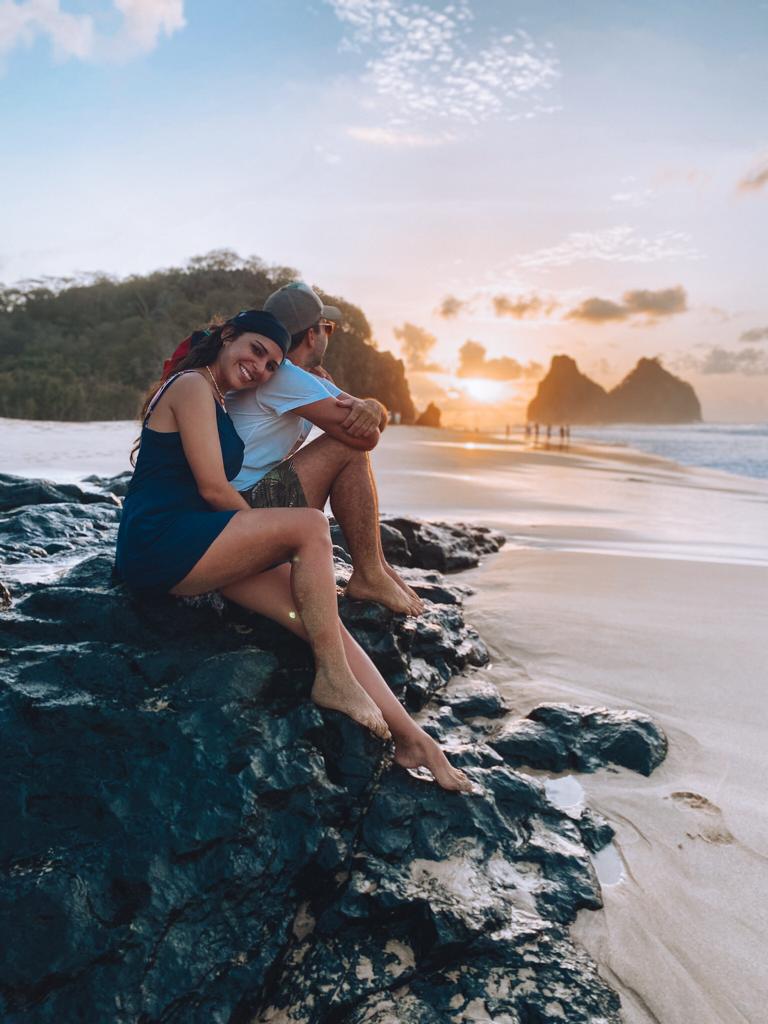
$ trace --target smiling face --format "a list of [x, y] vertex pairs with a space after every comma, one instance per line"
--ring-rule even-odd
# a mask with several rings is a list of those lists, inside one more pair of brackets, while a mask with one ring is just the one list
[[279, 345], [271, 339], [255, 332], [246, 332], [234, 338], [224, 338], [222, 347], [212, 367], [218, 384], [222, 391], [253, 388], [268, 381], [277, 369], [284, 357]]

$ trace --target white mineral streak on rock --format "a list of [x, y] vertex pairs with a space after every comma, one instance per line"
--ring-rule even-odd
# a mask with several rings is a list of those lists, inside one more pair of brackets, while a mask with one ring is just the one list
[[314, 931], [316, 923], [315, 919], [309, 911], [309, 905], [308, 901], [303, 901], [298, 908], [292, 926], [293, 935], [300, 941], [301, 941]]
[[561, 1002], [553, 1002], [546, 1003], [545, 1011], [553, 1017], [558, 1017], [565, 1020], [565, 1012]]
[[396, 977], [408, 970], [415, 968], [415, 958], [412, 949], [407, 945], [396, 940], [388, 940], [384, 948], [385, 955], [395, 958], [395, 962], [388, 962], [386, 966], [387, 973]]
[[355, 969], [355, 973], [358, 980], [365, 981], [370, 981], [374, 979], [375, 974], [372, 962], [369, 958], [362, 956]]

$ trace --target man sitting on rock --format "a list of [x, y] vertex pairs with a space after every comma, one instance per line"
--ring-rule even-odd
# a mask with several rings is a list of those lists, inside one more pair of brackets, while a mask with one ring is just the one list
[[[349, 598], [379, 602], [397, 613], [417, 615], [424, 609], [422, 601], [385, 560], [380, 538], [377, 494], [368, 454], [376, 445], [388, 419], [385, 408], [375, 399], [359, 399], [341, 392], [322, 369], [322, 359], [341, 313], [336, 307], [324, 306], [317, 294], [304, 282], [294, 282], [275, 291], [263, 306], [286, 326], [293, 339], [286, 360], [267, 383], [255, 389], [227, 395], [227, 408], [245, 447], [243, 466], [233, 483], [252, 507], [314, 507], [322, 510], [329, 498], [332, 510], [346, 538], [354, 568], [346, 592]], [[313, 425], [325, 433], [301, 449]]]

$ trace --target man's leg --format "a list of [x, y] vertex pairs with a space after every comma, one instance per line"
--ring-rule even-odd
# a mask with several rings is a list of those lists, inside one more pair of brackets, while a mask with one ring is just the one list
[[347, 589], [348, 596], [355, 599], [376, 601], [398, 612], [417, 615], [423, 610], [423, 602], [384, 560], [380, 537], [377, 496], [367, 453], [351, 448], [325, 434], [300, 450], [292, 459], [294, 469], [301, 483], [308, 505], [322, 509], [329, 498], [332, 510], [347, 540], [353, 565], [353, 573]]

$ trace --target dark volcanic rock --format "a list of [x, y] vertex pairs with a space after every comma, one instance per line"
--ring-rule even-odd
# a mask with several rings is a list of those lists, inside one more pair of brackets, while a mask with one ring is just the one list
[[[499, 550], [505, 542], [504, 535], [487, 527], [462, 523], [425, 522], [414, 517], [402, 517], [383, 515], [380, 522], [382, 544], [386, 559], [394, 565], [438, 571], [443, 573], [460, 571], [477, 566], [482, 556]], [[335, 544], [348, 551], [348, 547], [342, 531], [338, 524], [332, 521], [332, 537]]]
[[[486, 741], [494, 717], [506, 712], [492, 684], [445, 683], [456, 671], [486, 661], [485, 647], [461, 616], [464, 587], [446, 582], [433, 570], [404, 570], [431, 603], [417, 622], [362, 602], [341, 601], [342, 615], [401, 699], [424, 708], [425, 725], [469, 771], [477, 794], [461, 797], [390, 764], [391, 752], [341, 715], [321, 711], [308, 700], [313, 674], [308, 648], [277, 626], [219, 600], [138, 602], [110, 580], [116, 509], [68, 503], [9, 513], [18, 527], [15, 543], [54, 544], [71, 538], [79, 522], [97, 553], [52, 582], [14, 586], [14, 604], [0, 615], [0, 771], [0, 927], [6, 941], [0, 988], [2, 1024], [102, 1021], [112, 1024], [244, 1024], [257, 1021], [344, 1024], [477, 1020], [546, 1024], [619, 1024], [619, 1002], [586, 954], [573, 947], [566, 929], [579, 909], [601, 907], [600, 889], [589, 854], [610, 840], [610, 824], [586, 811], [576, 820], [550, 803], [543, 782], [512, 769]], [[645, 728], [631, 713], [542, 705], [527, 727], [547, 730], [592, 766], [602, 757], [632, 758]], [[407, 540], [409, 558], [420, 559], [419, 537], [444, 538], [448, 563], [462, 531], [418, 523]], [[466, 532], [464, 547], [491, 543], [484, 532]], [[338, 559], [337, 578], [344, 582], [350, 566]]]
[[120, 505], [113, 494], [95, 491], [87, 491], [75, 484], [54, 483], [44, 480], [28, 479], [7, 474], [0, 473], [0, 513], [25, 506], [68, 502], [109, 504], [115, 506]]
[[497, 687], [490, 682], [483, 682], [476, 679], [472, 679], [451, 684], [443, 698], [449, 703], [452, 713], [462, 719], [481, 717], [486, 718], [496, 718], [506, 715], [510, 709], [504, 702]]
[[37, 504], [0, 514], [0, 561], [9, 564], [77, 553], [85, 554], [90, 551], [97, 551], [106, 543], [114, 543], [120, 514], [119, 506], [110, 504], [94, 504], [90, 505], [69, 502], [54, 504]]
[[84, 478], [84, 482], [90, 483], [99, 489], [113, 494], [119, 497], [124, 497], [127, 492], [128, 486], [133, 475], [131, 471], [126, 471], [111, 477], [105, 477], [97, 475], [92, 475]]
[[646, 775], [650, 774], [666, 757], [668, 746], [665, 734], [647, 715], [637, 711], [575, 706], [557, 703], [540, 704], [531, 711], [526, 720], [507, 723], [489, 742], [509, 764], [530, 766], [559, 772], [568, 767], [591, 773], [607, 763], [615, 763]]
[[399, 533], [405, 539], [406, 553], [404, 558], [399, 541], [394, 549], [389, 546], [390, 535], [382, 533], [382, 540], [386, 557], [395, 564], [404, 565], [443, 572], [453, 572], [475, 567], [483, 555], [496, 552], [502, 547], [505, 541], [504, 535], [487, 527], [460, 523], [425, 522], [412, 517], [387, 516], [381, 517], [382, 524]]
[[587, 848], [593, 853], [597, 853], [610, 843], [615, 835], [615, 831], [608, 821], [599, 814], [585, 807], [577, 820], [577, 826]]

